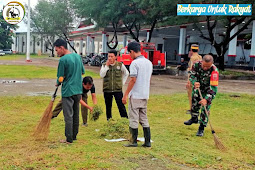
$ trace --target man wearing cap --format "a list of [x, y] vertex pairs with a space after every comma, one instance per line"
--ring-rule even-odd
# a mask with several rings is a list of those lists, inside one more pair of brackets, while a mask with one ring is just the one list
[[[198, 123], [198, 118], [201, 105], [206, 107], [209, 115], [210, 108], [212, 103], [212, 101], [215, 97], [217, 92], [218, 80], [218, 72], [217, 68], [213, 63], [213, 57], [210, 55], [205, 55], [202, 61], [196, 62], [193, 66], [190, 72], [190, 79], [189, 79], [192, 85], [193, 93], [192, 101], [191, 114], [191, 119], [187, 121], [184, 122], [185, 125], [190, 125], [194, 123]], [[200, 125], [196, 135], [199, 136], [203, 136], [204, 134], [204, 126], [205, 128], [208, 122], [208, 117], [203, 107], [202, 106], [202, 110], [200, 116]], [[202, 95], [202, 99], [201, 101], [200, 95], [197, 89], [200, 88]]]
[[[191, 52], [190, 50], [191, 55], [190, 60], [188, 64], [188, 73], [192, 68], [193, 64], [197, 62], [197, 61], [201, 61], [202, 59], [202, 55], [201, 57], [198, 53], [199, 49], [199, 46], [196, 44], [192, 44], [191, 47]], [[189, 102], [190, 106], [190, 110], [188, 110], [188, 112], [189, 114], [192, 106], [192, 85], [189, 79], [189, 75], [188, 74], [188, 79], [186, 87], [188, 95]]]

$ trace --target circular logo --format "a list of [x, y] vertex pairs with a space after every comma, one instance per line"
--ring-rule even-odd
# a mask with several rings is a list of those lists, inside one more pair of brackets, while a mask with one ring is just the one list
[[21, 22], [25, 15], [25, 10], [24, 6], [19, 2], [14, 1], [10, 2], [4, 7], [3, 12], [3, 17], [7, 23], [8, 22], [10, 24], [17, 24]]
[[117, 66], [117, 69], [120, 70], [120, 66]]

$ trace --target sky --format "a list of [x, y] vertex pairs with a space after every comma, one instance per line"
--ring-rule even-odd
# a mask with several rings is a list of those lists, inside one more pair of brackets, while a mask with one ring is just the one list
[[[0, 7], [2, 10], [3, 6], [4, 5], [5, 5], [10, 2], [13, 1], [17, 1], [24, 5], [25, 7], [25, 4], [28, 4], [28, 0], [0, 0]], [[23, 21], [17, 25], [20, 27], [15, 31], [18, 32], [25, 32], [27, 31], [27, 27], [25, 23]], [[39, 0], [30, 0], [30, 5], [33, 9], [35, 7], [38, 1]]]

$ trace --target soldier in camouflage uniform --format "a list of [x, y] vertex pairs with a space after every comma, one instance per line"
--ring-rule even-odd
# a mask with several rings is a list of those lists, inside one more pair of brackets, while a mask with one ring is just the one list
[[[200, 111], [201, 106], [205, 106], [206, 106], [209, 115], [212, 102], [213, 98], [214, 99], [217, 92], [217, 86], [212, 86], [210, 83], [210, 78], [213, 71], [217, 71], [217, 67], [213, 64], [213, 57], [210, 55], [205, 55], [202, 61], [200, 61], [194, 64], [190, 72], [190, 82], [192, 83], [193, 89], [192, 98], [191, 119], [187, 121], [184, 122], [185, 125], [190, 125], [194, 123], [198, 123], [199, 109]], [[200, 116], [200, 125], [198, 131], [196, 135], [199, 136], [203, 136], [204, 132], [204, 127], [206, 127], [208, 120], [208, 118], [205, 112], [204, 107], [202, 107], [201, 113]], [[200, 88], [203, 98], [203, 100], [201, 100], [198, 90], [196, 89]]]

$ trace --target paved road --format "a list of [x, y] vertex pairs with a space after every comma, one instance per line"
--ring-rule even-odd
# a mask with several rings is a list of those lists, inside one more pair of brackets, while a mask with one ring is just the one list
[[[0, 78], [0, 96], [31, 95], [50, 95], [54, 92], [55, 86], [55, 79], [34, 79], [30, 80], [22, 79], [6, 79]], [[151, 94], [165, 94], [184, 93], [186, 92], [185, 88], [186, 80], [184, 79], [177, 79], [173, 76], [165, 75], [153, 75], [151, 83]], [[255, 81], [228, 80], [221, 80], [219, 83], [219, 92], [236, 93], [245, 93], [255, 95]], [[57, 63], [58, 63], [56, 59], [50, 59], [34, 59], [32, 63], [29, 63], [29, 65], [41, 65], [46, 66], [57, 67]], [[98, 94], [102, 94], [102, 79], [95, 79], [94, 82], [96, 87], [96, 91]], [[23, 64], [27, 64], [23, 61], [0, 61], [0, 64], [16, 64], [18, 65]], [[85, 66], [87, 70], [91, 70], [99, 73], [99, 67], [93, 67]], [[126, 90], [127, 82], [123, 89]]]

